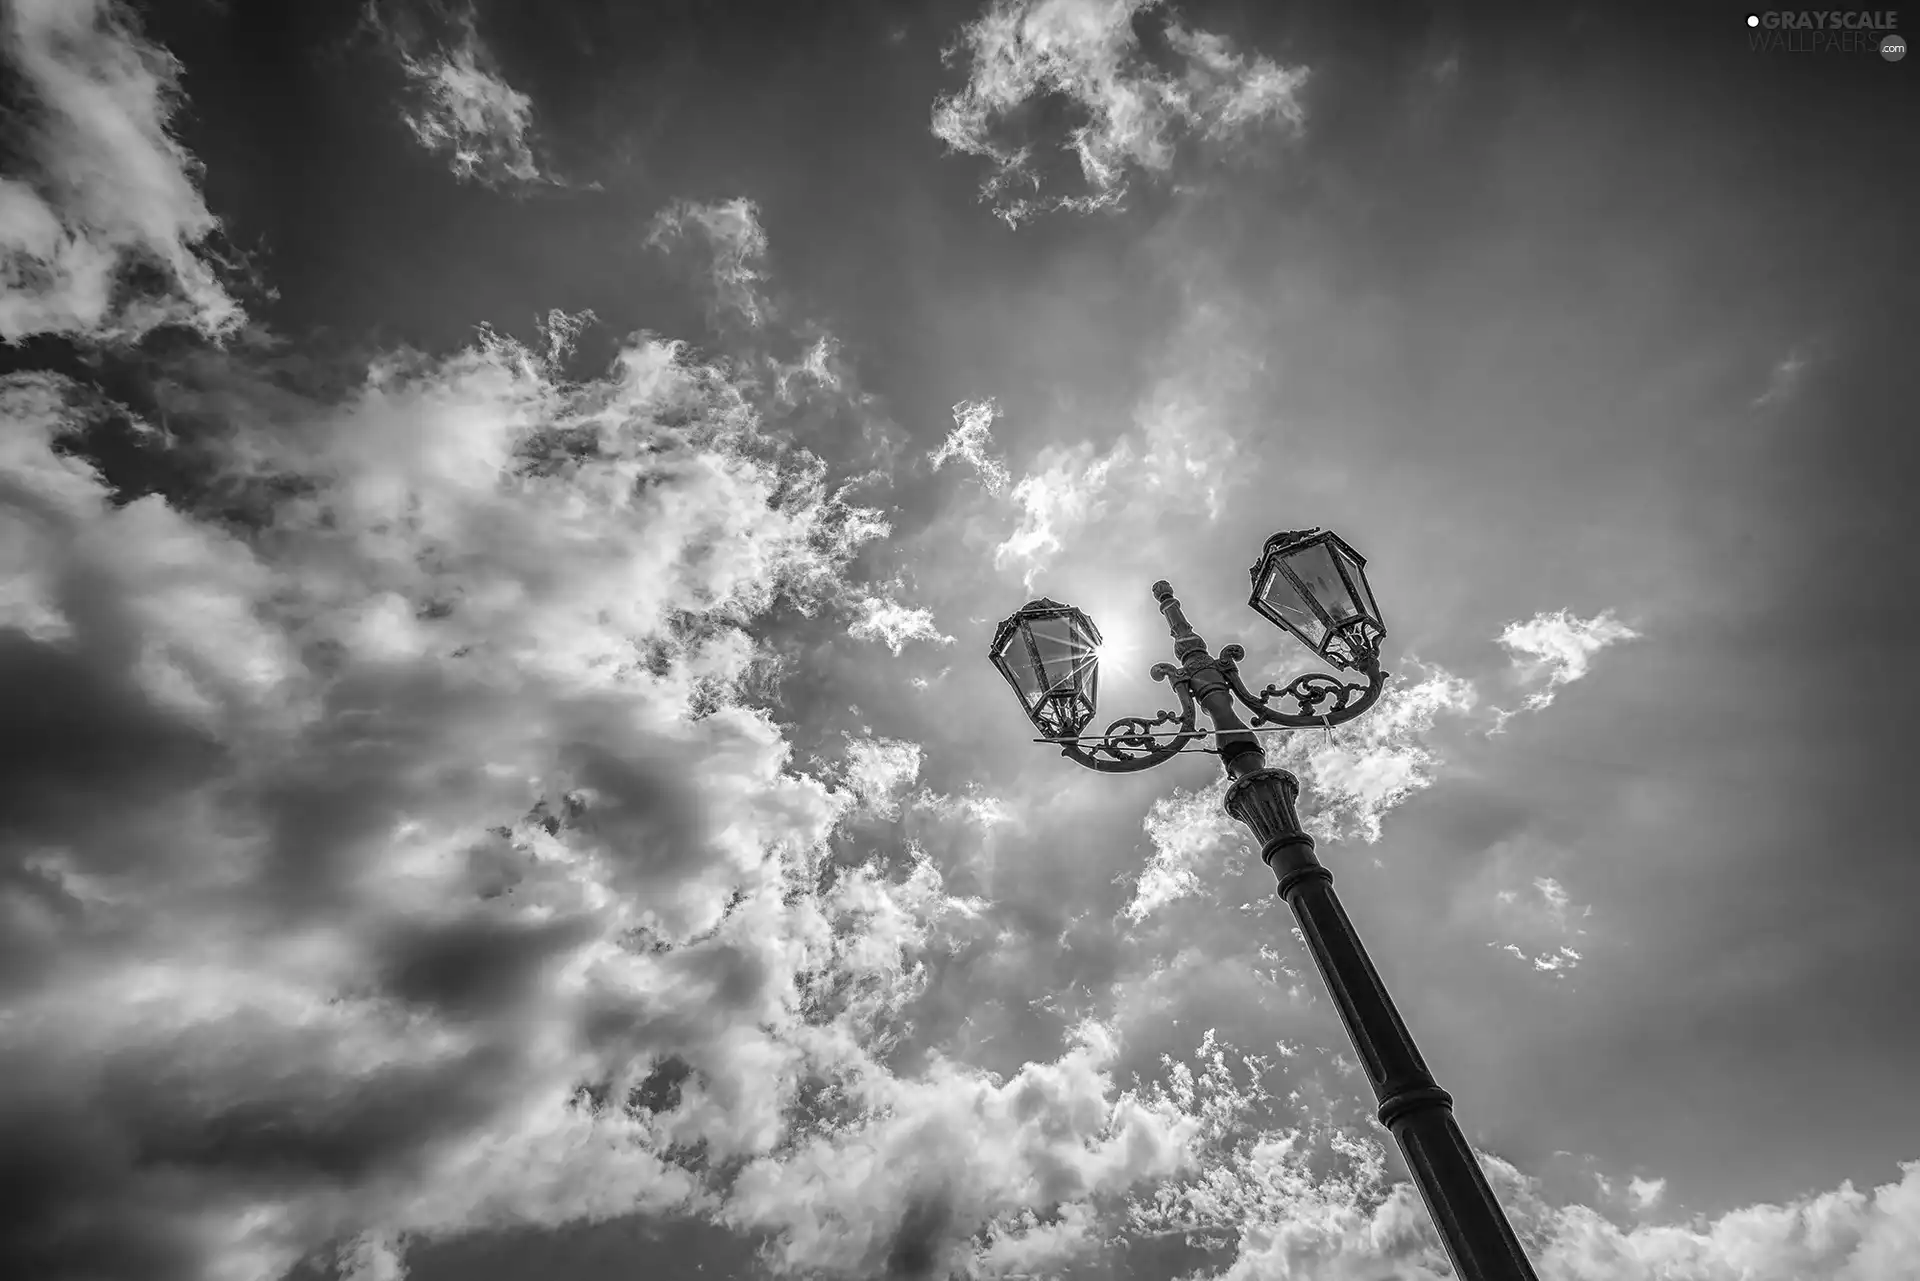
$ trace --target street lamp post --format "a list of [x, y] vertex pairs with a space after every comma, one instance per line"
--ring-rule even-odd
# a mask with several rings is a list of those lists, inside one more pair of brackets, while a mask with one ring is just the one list
[[[1268, 764], [1257, 733], [1262, 727], [1312, 728], [1348, 722], [1375, 704], [1385, 685], [1378, 652], [1386, 629], [1365, 579], [1363, 558], [1333, 533], [1308, 530], [1275, 534], [1252, 569], [1252, 608], [1292, 633], [1331, 665], [1363, 675], [1363, 686], [1315, 672], [1253, 695], [1236, 668], [1246, 651], [1229, 643], [1215, 657], [1189, 624], [1167, 581], [1155, 582], [1152, 590], [1169, 625], [1178, 664], [1155, 664], [1152, 679], [1170, 681], [1183, 711], [1117, 719], [1099, 737], [1081, 734], [1094, 715], [1100, 633], [1082, 611], [1041, 597], [999, 624], [989, 657], [1013, 687], [1034, 727], [1078, 764], [1102, 772], [1132, 772], [1160, 765], [1208, 732], [1196, 729], [1196, 701], [1213, 726], [1215, 748], [1230, 779], [1224, 808], [1256, 838], [1346, 1026], [1378, 1101], [1378, 1117], [1398, 1143], [1459, 1277], [1466, 1281], [1536, 1281], [1535, 1273], [1452, 1113], [1452, 1097], [1437, 1084], [1358, 937], [1297, 815], [1298, 778]], [[1235, 698], [1254, 714], [1251, 727], [1239, 717]]]

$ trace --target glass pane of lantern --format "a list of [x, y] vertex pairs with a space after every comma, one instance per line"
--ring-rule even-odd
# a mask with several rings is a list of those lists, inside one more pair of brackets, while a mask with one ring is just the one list
[[1030, 703], [1037, 697], [1041, 689], [1040, 680], [1034, 668], [1026, 641], [1024, 628], [1015, 628], [1001, 651], [1023, 699]]
[[1295, 588], [1276, 564], [1270, 571], [1262, 592], [1262, 600], [1276, 611], [1285, 621], [1299, 630], [1317, 650], [1327, 630], [1319, 617], [1301, 600]]
[[1090, 660], [1089, 652], [1066, 617], [1035, 620], [1030, 627], [1042, 667], [1042, 678], [1047, 688], [1064, 691], [1072, 689], [1075, 675], [1079, 666]]
[[1381, 617], [1371, 595], [1370, 588], [1367, 584], [1362, 570], [1356, 560], [1342, 549], [1337, 549], [1337, 555], [1352, 585], [1364, 612], [1374, 620], [1379, 621]]
[[1307, 591], [1337, 625], [1356, 616], [1357, 611], [1337, 570], [1328, 543], [1317, 543], [1285, 556], [1285, 561]]

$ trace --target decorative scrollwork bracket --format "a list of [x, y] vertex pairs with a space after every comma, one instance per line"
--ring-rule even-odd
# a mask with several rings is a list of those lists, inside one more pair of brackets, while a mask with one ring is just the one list
[[[1327, 673], [1307, 673], [1284, 686], [1269, 683], [1257, 696], [1250, 692], [1238, 672], [1237, 662], [1246, 656], [1244, 648], [1236, 643], [1223, 646], [1214, 664], [1238, 700], [1252, 712], [1254, 727], [1268, 724], [1292, 728], [1330, 728], [1354, 719], [1372, 707], [1384, 689], [1387, 674], [1379, 666], [1377, 656], [1367, 655], [1360, 669], [1368, 684], [1349, 684]], [[1272, 699], [1289, 699], [1296, 710], [1283, 710], [1268, 702]]]
[[[1135, 772], [1161, 765], [1207, 731], [1196, 731], [1196, 705], [1192, 695], [1190, 675], [1179, 666], [1164, 662], [1156, 664], [1149, 673], [1154, 680], [1169, 680], [1181, 703], [1181, 712], [1162, 711], [1153, 719], [1136, 716], [1122, 717], [1110, 723], [1103, 736], [1089, 744], [1078, 741], [1063, 742], [1061, 753], [1086, 768], [1109, 773]], [[1156, 727], [1178, 720], [1173, 739], [1164, 744], [1156, 744]]]

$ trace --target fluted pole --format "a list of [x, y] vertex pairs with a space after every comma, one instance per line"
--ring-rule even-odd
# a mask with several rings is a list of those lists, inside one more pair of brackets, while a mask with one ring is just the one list
[[1152, 586], [1197, 700], [1213, 724], [1223, 764], [1232, 780], [1224, 800], [1228, 813], [1252, 832], [1339, 1011], [1376, 1096], [1379, 1121], [1393, 1134], [1459, 1277], [1466, 1281], [1537, 1281], [1536, 1275], [1453, 1115], [1451, 1096], [1437, 1084], [1364, 948], [1333, 887], [1333, 874], [1316, 859], [1314, 839], [1301, 829], [1295, 806], [1300, 784], [1291, 772], [1266, 766], [1264, 751], [1235, 710], [1230, 688], [1164, 580]]

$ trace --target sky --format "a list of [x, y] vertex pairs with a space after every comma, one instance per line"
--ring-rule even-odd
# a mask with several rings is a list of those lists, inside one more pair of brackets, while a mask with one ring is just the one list
[[1867, 39], [1770, 43], [1739, 6], [1051, 0], [801, 2], [5, 0], [0, 34], [0, 1271], [46, 1281], [985, 1278], [1428, 1281], [1452, 1275], [1322, 985], [1205, 752], [1132, 776], [1093, 775], [1040, 744], [986, 653], [996, 623], [1039, 595], [1086, 609], [1105, 635], [1096, 726], [1176, 702], [1147, 670], [1172, 654], [1149, 584], [1167, 578], [1209, 644], [1241, 643], [1253, 687], [1315, 669], [1311, 655], [1246, 606], [1247, 568], [1275, 530], [1332, 527], [1362, 552], [1387, 625], [1381, 705], [1338, 731], [1267, 735], [1345, 903], [1547, 1281], [1898, 1281], [1920, 1274], [1920, 937], [1912, 834], [1913, 422], [1915, 70]]

